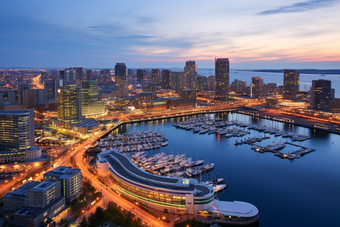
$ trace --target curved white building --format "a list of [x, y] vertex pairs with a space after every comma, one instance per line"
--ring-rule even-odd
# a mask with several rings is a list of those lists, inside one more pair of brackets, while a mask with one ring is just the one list
[[133, 200], [151, 208], [165, 212], [180, 214], [186, 213], [190, 214], [210, 216], [219, 220], [224, 223], [243, 224], [249, 224], [255, 222], [259, 219], [259, 210], [252, 204], [237, 201], [233, 202], [219, 201], [214, 198], [214, 192], [213, 188], [207, 185], [199, 183], [195, 179], [173, 178], [151, 174], [142, 170], [137, 166], [127, 157], [121, 154], [117, 150], [113, 150], [100, 153], [97, 160], [98, 174], [103, 177], [108, 176], [112, 179], [115, 184], [114, 189], [119, 193]]

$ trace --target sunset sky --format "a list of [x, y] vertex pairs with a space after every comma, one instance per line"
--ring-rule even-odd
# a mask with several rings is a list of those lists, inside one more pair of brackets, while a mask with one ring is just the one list
[[0, 28], [0, 67], [64, 67], [81, 66], [85, 68], [96, 67], [114, 67], [115, 62], [125, 62], [129, 68], [144, 67], [183, 67], [186, 60], [195, 60], [199, 67], [214, 67], [214, 58], [230, 58], [232, 68], [320, 68], [340, 69], [340, 0], [288, 0], [282, 1], [274, 0], [202, 1], [194, 0], [150, 1], [146, 0], [124, 1], [102, 0], [104, 1], [46, 1], [21, 1], [1, 1]]

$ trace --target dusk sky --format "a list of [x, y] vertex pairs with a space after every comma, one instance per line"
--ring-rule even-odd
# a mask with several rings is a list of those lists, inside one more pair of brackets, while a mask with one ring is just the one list
[[21, 1], [1, 1], [0, 28], [0, 67], [63, 67], [82, 66], [86, 68], [114, 67], [116, 62], [125, 62], [128, 68], [149, 67], [183, 67], [186, 60], [195, 60], [200, 68], [214, 67], [214, 58], [230, 58], [232, 68], [319, 68], [340, 69], [340, 0], [288, 0], [282, 1], [274, 0], [202, 1], [194, 0], [151, 1], [147, 0], [123, 1], [104, 0], [100, 1], [46, 1]]

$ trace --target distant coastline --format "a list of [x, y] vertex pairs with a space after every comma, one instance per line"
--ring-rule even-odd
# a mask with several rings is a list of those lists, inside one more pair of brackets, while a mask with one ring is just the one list
[[[331, 75], [340, 75], [340, 69], [296, 69], [298, 70], [303, 74], [315, 74], [326, 75], [324, 74]], [[247, 69], [234, 69], [234, 71], [241, 71], [256, 72], [260, 72], [277, 73], [283, 73], [284, 71], [284, 69], [257, 69], [259, 70], [253, 69], [255, 70]]]

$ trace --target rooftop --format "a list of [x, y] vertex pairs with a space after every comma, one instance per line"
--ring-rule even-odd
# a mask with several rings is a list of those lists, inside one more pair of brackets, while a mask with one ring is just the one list
[[30, 191], [43, 191], [48, 188], [58, 183], [56, 181], [52, 181], [46, 180], [48, 181], [44, 181], [34, 187], [35, 188], [30, 189]]
[[30, 181], [22, 185], [18, 188], [6, 194], [4, 197], [11, 198], [25, 198], [26, 196], [27, 191], [28, 191], [36, 186], [40, 184], [40, 182], [36, 181]]
[[188, 193], [195, 192], [196, 190], [200, 192], [200, 194], [195, 196], [205, 196], [213, 192], [213, 189], [209, 186], [202, 184], [197, 184], [197, 181], [193, 179], [187, 179], [172, 177], [166, 177], [152, 174], [145, 171], [141, 169], [137, 166], [126, 156], [121, 154], [116, 151], [112, 151], [109, 155], [105, 157], [109, 163], [112, 169], [111, 171], [116, 175], [121, 178], [122, 177], [127, 179], [139, 185], [141, 184], [147, 187], [155, 187], [167, 190], [176, 190], [180, 193]]

